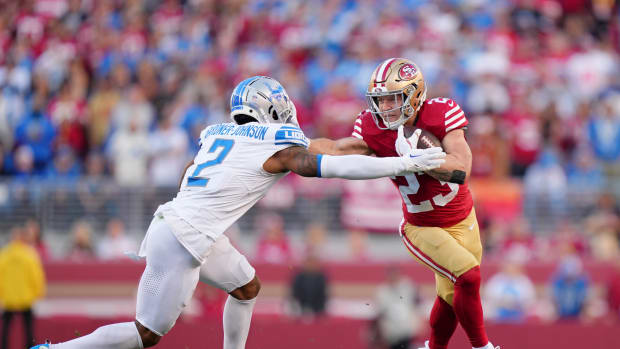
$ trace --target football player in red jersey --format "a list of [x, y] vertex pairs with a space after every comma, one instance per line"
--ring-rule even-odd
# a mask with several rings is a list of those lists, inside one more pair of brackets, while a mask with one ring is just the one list
[[485, 331], [479, 290], [481, 281], [480, 266], [482, 251], [479, 230], [467, 181], [472, 165], [472, 155], [464, 135], [464, 128], [468, 125], [468, 121], [458, 104], [447, 98], [436, 98], [426, 101], [426, 86], [422, 73], [414, 62], [401, 58], [390, 58], [381, 63], [372, 74], [366, 96], [370, 108], [359, 114], [351, 137], [334, 140], [324, 138], [312, 140], [310, 147], [311, 152], [330, 154], [374, 154], [379, 157], [397, 156], [402, 145], [417, 147], [417, 141], [410, 145], [402, 134], [417, 128], [422, 128], [436, 136], [447, 154], [445, 163], [433, 170], [413, 175], [392, 177], [392, 181], [401, 193], [404, 219], [400, 227], [400, 233], [404, 244], [411, 254], [435, 273], [437, 296], [430, 318], [431, 335], [424, 348], [445, 349], [459, 322], [464, 329], [473, 348], [494, 349], [493, 345], [489, 342]]

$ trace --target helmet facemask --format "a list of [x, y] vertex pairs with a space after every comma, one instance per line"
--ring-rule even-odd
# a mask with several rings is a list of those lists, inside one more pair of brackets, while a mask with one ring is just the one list
[[288, 123], [293, 115], [293, 111], [291, 107], [292, 102], [284, 90], [284, 89], [272, 91], [272, 93], [269, 97], [271, 104], [268, 109], [267, 113], [271, 119], [269, 122], [274, 123]]
[[[410, 117], [414, 115], [414, 111], [410, 101], [413, 88], [409, 87], [404, 90], [380, 92], [367, 92], [366, 94], [367, 102], [370, 108], [371, 113], [377, 125], [381, 129], [389, 129], [394, 130], [408, 121]], [[390, 104], [395, 107], [386, 110], [382, 110], [380, 106], [382, 102]]]

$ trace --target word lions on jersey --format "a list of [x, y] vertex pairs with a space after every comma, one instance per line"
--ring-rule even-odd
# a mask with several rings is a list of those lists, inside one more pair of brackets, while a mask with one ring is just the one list
[[[273, 174], [263, 170], [263, 163], [278, 151], [293, 146], [308, 147], [309, 142], [300, 128], [289, 124], [260, 124], [254, 123], [239, 125], [232, 123], [211, 125], [200, 133], [200, 149], [191, 165], [185, 173], [179, 193], [173, 200], [159, 207], [155, 215], [162, 215], [172, 228], [174, 234], [193, 256], [202, 263], [211, 245], [238, 219], [266, 194], [270, 187], [289, 172]], [[144, 254], [141, 247], [140, 255]]]

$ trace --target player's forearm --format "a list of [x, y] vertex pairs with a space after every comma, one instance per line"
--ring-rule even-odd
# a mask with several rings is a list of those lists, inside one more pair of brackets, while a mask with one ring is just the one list
[[376, 178], [401, 175], [406, 170], [406, 166], [402, 159], [398, 157], [390, 157], [378, 158], [359, 155], [329, 156], [331, 155], [317, 155], [318, 163], [318, 172], [317, 177], [332, 178], [357, 179], [372, 179]]
[[372, 152], [364, 141], [353, 137], [349, 137], [336, 140], [325, 138], [312, 139], [309, 146], [308, 151], [315, 154], [340, 155], [350, 155], [355, 154], [366, 155], [370, 155]]
[[471, 158], [468, 165], [467, 159], [462, 159], [452, 154], [447, 154], [445, 163], [435, 169], [427, 171], [425, 173], [440, 181], [462, 184], [469, 179], [469, 175], [471, 171]]
[[339, 155], [336, 146], [335, 141], [330, 139], [324, 138], [318, 138], [314, 139], [311, 139], [308, 149], [310, 153], [318, 154]]

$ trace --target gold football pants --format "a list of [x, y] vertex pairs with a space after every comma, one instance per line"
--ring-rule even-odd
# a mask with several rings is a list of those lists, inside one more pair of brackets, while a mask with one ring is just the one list
[[419, 262], [428, 267], [435, 273], [436, 289], [437, 294], [449, 304], [453, 305], [454, 283], [459, 276], [480, 264], [482, 255], [482, 248], [479, 229], [474, 208], [470, 214], [462, 221], [450, 227], [443, 228], [437, 227], [415, 226], [403, 221], [400, 228], [400, 232], [404, 243], [408, 250]]

